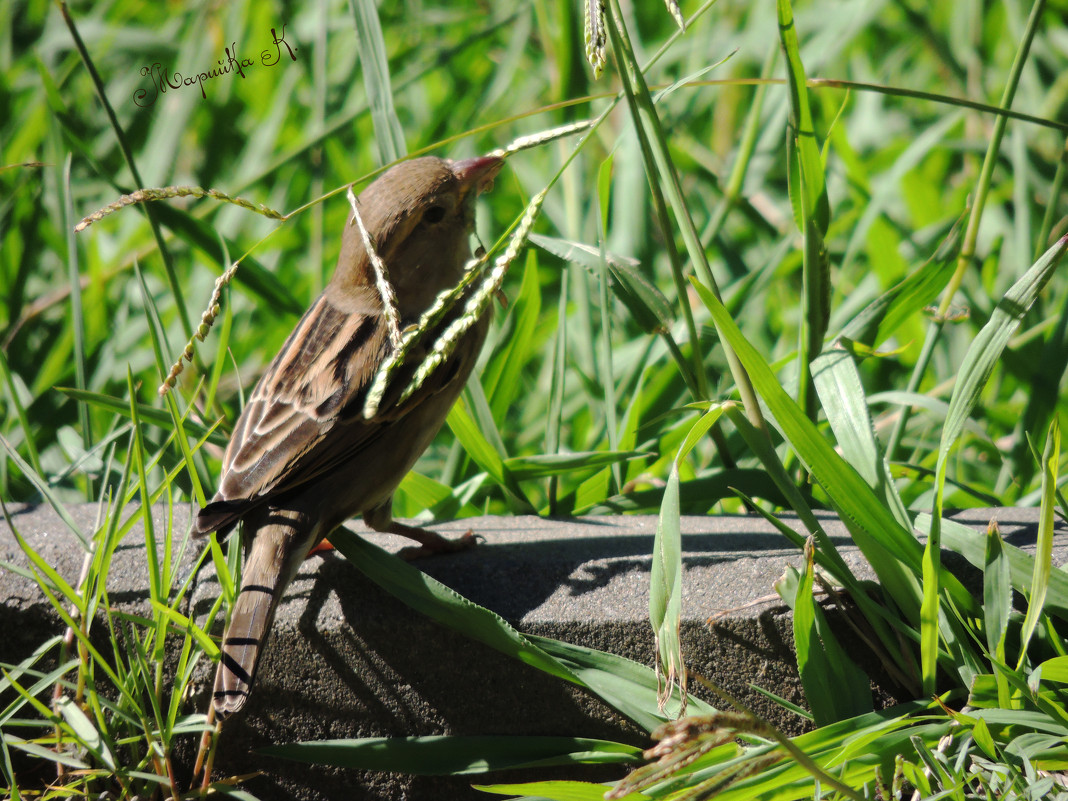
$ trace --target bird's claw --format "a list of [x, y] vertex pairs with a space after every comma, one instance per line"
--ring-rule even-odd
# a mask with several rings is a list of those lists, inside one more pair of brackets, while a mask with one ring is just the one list
[[410, 561], [427, 556], [465, 551], [475, 547], [479, 544], [486, 541], [484, 537], [469, 529], [466, 533], [457, 538], [448, 538], [435, 534], [434, 538], [429, 538], [421, 544], [402, 548], [396, 555], [406, 561]]

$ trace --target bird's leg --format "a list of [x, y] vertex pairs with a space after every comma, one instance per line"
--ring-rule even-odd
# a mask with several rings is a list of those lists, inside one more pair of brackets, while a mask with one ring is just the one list
[[409, 546], [400, 550], [397, 555], [406, 561], [437, 554], [462, 551], [476, 546], [481, 538], [470, 529], [458, 538], [447, 538], [433, 531], [392, 521], [390, 525], [384, 532], [396, 534], [413, 539], [421, 544], [417, 546]]
[[395, 534], [415, 540], [420, 545], [403, 548], [397, 555], [408, 561], [425, 556], [460, 551], [474, 547], [480, 539], [471, 529], [461, 536], [453, 539], [447, 538], [431, 530], [396, 522], [392, 517], [392, 496], [382, 503], [363, 513], [364, 523], [376, 532]]

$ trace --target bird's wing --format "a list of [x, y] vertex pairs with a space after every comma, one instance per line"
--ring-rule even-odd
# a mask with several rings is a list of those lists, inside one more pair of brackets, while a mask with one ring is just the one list
[[295, 328], [255, 388], [238, 421], [224, 457], [223, 472], [215, 499], [198, 515], [197, 530], [202, 534], [234, 523], [246, 510], [266, 497], [305, 482], [320, 472], [317, 453], [351, 401], [364, 395], [379, 365], [391, 350], [382, 315], [371, 313], [348, 313], [337, 309], [325, 293], [314, 303]]
[[345, 463], [370, 446], [386, 428], [458, 380], [465, 381], [479, 350], [441, 366], [408, 400], [398, 406], [389, 401], [405, 385], [421, 359], [419, 354], [409, 354], [405, 366], [398, 370], [380, 410], [370, 421], [361, 417], [366, 394], [379, 366], [391, 351], [386, 323], [380, 314], [343, 313], [322, 295], [299, 323], [254, 390], [236, 426], [224, 458], [223, 473], [216, 496], [198, 515], [196, 529], [199, 534], [230, 527], [250, 509], [270, 497], [289, 491]]

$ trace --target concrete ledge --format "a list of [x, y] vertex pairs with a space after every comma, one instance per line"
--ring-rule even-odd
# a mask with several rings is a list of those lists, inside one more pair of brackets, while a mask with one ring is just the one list
[[[488, 797], [469, 788], [470, 779], [416, 777], [312, 767], [258, 756], [251, 750], [269, 744], [325, 738], [451, 734], [566, 735], [609, 738], [644, 746], [644, 733], [590, 697], [417, 614], [382, 591], [338, 555], [311, 558], [289, 589], [278, 615], [247, 711], [227, 724], [216, 763], [216, 777], [264, 771], [245, 787], [262, 799], [471, 799]], [[652, 636], [647, 619], [650, 554], [656, 519], [649, 517], [588, 518], [562, 521], [525, 517], [464, 520], [434, 527], [458, 535], [471, 527], [487, 541], [474, 551], [422, 560], [416, 566], [476, 602], [497, 612], [524, 631], [609, 651], [652, 665]], [[683, 519], [685, 576], [683, 637], [689, 668], [718, 682], [790, 732], [800, 724], [748, 687], [752, 683], [804, 705], [793, 659], [790, 620], [771, 588], [787, 564], [799, 564], [799, 554], [758, 517], [690, 517]], [[12, 572], [0, 570], [0, 662], [18, 662], [61, 625], [33, 583]], [[13, 520], [21, 535], [68, 580], [76, 581], [83, 561], [80, 546], [51, 509], [39, 507], [17, 510]], [[115, 605], [148, 615], [142, 530], [134, 529], [117, 552], [108, 586]], [[983, 529], [995, 515], [1008, 542], [1026, 548], [1034, 542], [1037, 509], [1001, 509], [964, 512], [957, 518]], [[210, 564], [195, 579], [190, 611], [201, 620], [219, 593]], [[823, 514], [826, 527], [850, 565], [863, 577], [871, 573], [839, 522]], [[598, 781], [619, 776], [620, 769], [541, 771], [522, 778], [570, 777]], [[17, 565], [27, 562], [7, 527], [0, 522], [0, 559]], [[205, 709], [213, 666], [202, 665], [196, 708]], [[82, 530], [92, 531], [95, 506], [71, 509]], [[1055, 564], [1068, 557], [1068, 533], [1058, 533]], [[407, 543], [397, 538], [372, 535], [374, 541], [393, 551]], [[174, 526], [183, 535], [189, 524], [188, 510], [175, 510]], [[888, 683], [879, 688], [884, 701], [892, 700], [895, 688]], [[188, 576], [194, 554], [186, 553], [179, 569]], [[519, 780], [513, 772], [476, 780]], [[162, 530], [162, 512], [156, 509], [155, 526]]]

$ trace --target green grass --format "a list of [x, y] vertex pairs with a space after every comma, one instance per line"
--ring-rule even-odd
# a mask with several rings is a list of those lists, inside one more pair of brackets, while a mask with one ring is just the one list
[[[718, 742], [680, 778], [662, 776], [654, 797], [732, 776], [738, 798], [767, 780], [783, 798], [812, 796], [812, 771], [832, 769], [858, 793], [908, 786], [947, 797], [1026, 797], [1064, 762], [1061, 692], [1068, 593], [1047, 552], [1065, 458], [1059, 445], [1068, 283], [1062, 276], [1068, 87], [1063, 3], [1005, 4], [844, 1], [684, 4], [684, 34], [659, 2], [606, 4], [604, 73], [596, 80], [584, 56], [582, 13], [574, 3], [264, 5], [161, 7], [121, 1], [86, 7], [8, 1], [0, 47], [0, 492], [3, 502], [101, 503], [99, 529], [76, 534], [92, 567], [76, 588], [38, 564], [36, 577], [71, 625], [73, 639], [5, 670], [4, 756], [73, 740], [90, 789], [178, 791], [165, 759], [173, 741], [207, 725], [160, 684], [165, 635], [182, 637], [183, 670], [215, 649], [204, 629], [174, 616], [182, 595], [165, 556], [186, 531], [148, 532], [152, 606], [141, 619], [117, 621], [105, 601], [108, 557], [149, 503], [201, 503], [213, 490], [222, 448], [248, 389], [332, 271], [348, 206], [342, 191], [403, 154], [476, 155], [563, 124], [591, 119], [593, 128], [513, 154], [479, 211], [479, 231], [488, 249], [516, 224], [532, 197], [547, 189], [531, 246], [511, 264], [477, 377], [396, 499], [399, 515], [437, 519], [488, 513], [576, 514], [617, 510], [660, 514], [651, 615], [667, 675], [686, 681], [675, 632], [682, 578], [677, 515], [794, 508], [810, 523], [807, 566], [780, 589], [794, 609], [799, 668], [817, 730], [795, 741], [816, 763], [778, 762], [776, 735], [748, 717], [703, 726], [747, 733], [746, 746]], [[910, 667], [900, 679], [918, 700], [942, 692], [953, 713], [925, 705], [882, 714], [870, 710], [866, 676], [840, 655], [810, 591], [818, 567], [850, 593], [876, 650]], [[943, 508], [1042, 504], [1044, 522], [1037, 559], [940, 521]], [[484, 618], [486, 636], [620, 706], [602, 682], [621, 673], [648, 690], [651, 677], [604, 655], [587, 655], [580, 676], [558, 668], [575, 660]], [[808, 514], [815, 506], [837, 510], [876, 571], [881, 590], [860, 585]], [[151, 65], [188, 74], [215, 67], [227, 46], [254, 62], [244, 77], [231, 73], [137, 102]], [[199, 193], [128, 206], [74, 234], [75, 223], [138, 188], [203, 187], [285, 214], [283, 222]], [[984, 597], [972, 598], [942, 566], [939, 545], [985, 568]], [[237, 261], [212, 328], [196, 331], [218, 275]], [[871, 726], [871, 760], [842, 747], [850, 715]], [[109, 654], [87, 650], [92, 626], [128, 628]], [[192, 337], [192, 357], [164, 401], [155, 392]], [[651, 730], [661, 721], [653, 694], [623, 712]], [[271, 67], [259, 62], [284, 24], [287, 44]], [[445, 623], [456, 619], [441, 596], [427, 608]], [[56, 704], [36, 700], [60, 676]], [[912, 535], [918, 525], [931, 533], [926, 549]], [[142, 731], [143, 751], [126, 747]]]

